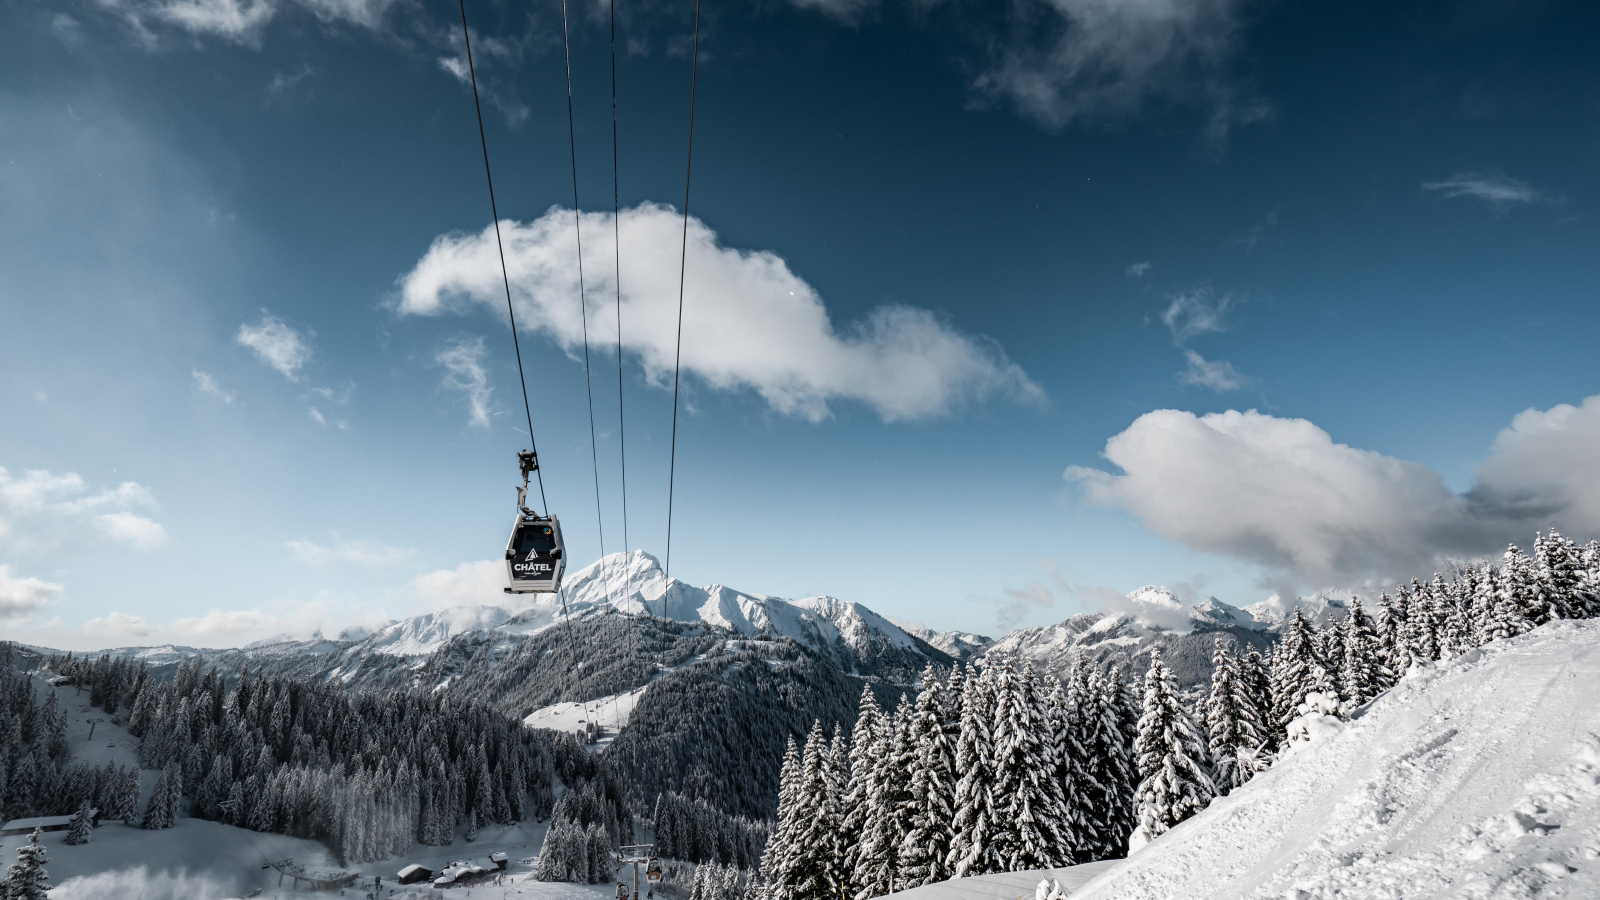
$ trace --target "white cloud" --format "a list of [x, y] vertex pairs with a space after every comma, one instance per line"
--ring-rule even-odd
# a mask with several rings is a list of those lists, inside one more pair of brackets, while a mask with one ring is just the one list
[[300, 369], [309, 361], [312, 354], [311, 348], [297, 331], [273, 315], [266, 315], [258, 325], [241, 325], [236, 337], [236, 342], [251, 349], [261, 361], [279, 372], [292, 381], [298, 381]]
[[10, 565], [0, 564], [0, 623], [29, 620], [65, 590], [61, 585], [48, 582], [32, 577], [13, 577]]
[[503, 589], [508, 580], [505, 564], [501, 559], [462, 563], [454, 569], [439, 570], [418, 576], [413, 580], [413, 588], [424, 607], [435, 610], [456, 606], [476, 604], [497, 604], [505, 601]]
[[1513, 205], [1546, 202], [1549, 198], [1523, 181], [1498, 173], [1478, 171], [1460, 173], [1447, 180], [1423, 184], [1423, 189], [1438, 193], [1447, 198], [1466, 197], [1481, 200], [1499, 209], [1505, 209]]
[[115, 643], [148, 638], [154, 631], [143, 618], [114, 611], [103, 617], [97, 617], [85, 622], [81, 629], [86, 635]]
[[1138, 280], [1142, 280], [1153, 268], [1153, 262], [1146, 261], [1130, 264], [1125, 271], [1126, 276]]
[[1453, 493], [1437, 474], [1420, 465], [1338, 443], [1309, 421], [1235, 411], [1199, 416], [1171, 409], [1147, 413], [1108, 441], [1104, 455], [1122, 474], [1071, 465], [1064, 476], [1081, 487], [1090, 503], [1131, 511], [1156, 533], [1196, 549], [1252, 562], [1270, 573], [1321, 587], [1346, 587], [1429, 574], [1451, 557], [1493, 554], [1512, 541], [1527, 543], [1536, 528], [1555, 527], [1581, 537], [1600, 532], [1600, 455], [1592, 452], [1600, 433], [1600, 395], [1580, 405], [1522, 412], [1499, 438], [1467, 494]]
[[239, 43], [253, 45], [257, 42], [260, 29], [272, 19], [276, 12], [276, 4], [270, 0], [167, 0], [148, 6], [155, 17], [195, 34], [221, 37]]
[[211, 374], [198, 370], [191, 370], [197, 389], [220, 400], [225, 404], [231, 404], [236, 400], [235, 395], [223, 389]]
[[1546, 411], [1530, 409], [1515, 416], [1509, 428], [1500, 432], [1487, 460], [1478, 468], [1469, 499], [1479, 508], [1496, 510], [1508, 518], [1544, 526], [1554, 524], [1590, 538], [1600, 537], [1600, 395], [1585, 398], [1578, 406], [1559, 404]]
[[92, 493], [83, 478], [75, 473], [55, 473], [44, 470], [30, 470], [15, 478], [4, 467], [0, 467], [0, 547], [27, 552], [48, 550], [70, 541], [81, 540], [90, 529], [97, 529], [115, 539], [127, 541], [142, 549], [158, 546], [166, 537], [159, 523], [127, 511], [134, 507], [153, 508], [157, 505], [150, 491], [138, 483], [128, 482]]
[[1231, 293], [1217, 298], [1209, 287], [1198, 287], [1171, 295], [1169, 305], [1162, 315], [1162, 321], [1169, 329], [1176, 344], [1181, 347], [1197, 335], [1225, 331], [1224, 319], [1227, 313], [1238, 302]]
[[332, 545], [325, 546], [309, 540], [291, 540], [287, 545], [292, 554], [298, 561], [318, 566], [328, 566], [343, 563], [347, 563], [376, 568], [396, 566], [407, 562], [415, 553], [413, 549], [393, 547], [369, 540], [346, 541], [335, 535]]
[[[837, 329], [819, 295], [774, 253], [723, 248], [706, 225], [690, 218], [682, 349], [684, 368], [719, 390], [756, 390], [776, 411], [817, 421], [829, 415], [832, 400], [855, 400], [870, 406], [886, 421], [927, 418], [951, 413], [966, 404], [999, 395], [1030, 403], [1044, 402], [1044, 392], [989, 339], [960, 334], [931, 311], [903, 306], [879, 307], [863, 322]], [[622, 297], [626, 347], [639, 357], [648, 375], [659, 381], [671, 375], [674, 356], [681, 217], [668, 206], [647, 204], [622, 212]], [[502, 232], [519, 326], [549, 335], [572, 353], [582, 338], [571, 210], [554, 208], [532, 223], [502, 222]], [[477, 235], [441, 235], [400, 283], [399, 313], [434, 316], [476, 304], [502, 310], [505, 303], [492, 225]], [[616, 340], [612, 317], [602, 309], [615, 290], [611, 268], [613, 229], [610, 213], [584, 213], [585, 250], [594, 256], [588, 287], [594, 306], [589, 317], [590, 342], [602, 344]]]
[[855, 23], [869, 10], [876, 6], [876, 0], [789, 0], [793, 5], [799, 8], [816, 11], [845, 23]]
[[1206, 135], [1219, 144], [1232, 127], [1267, 117], [1269, 108], [1238, 83], [1229, 70], [1240, 45], [1244, 11], [1250, 0], [1023, 0], [1014, 6], [1016, 25], [995, 67], [978, 78], [978, 89], [1010, 99], [1023, 113], [1050, 127], [1061, 127], [1081, 119], [1116, 121], [1132, 117], [1154, 104], [1199, 106], [1207, 111]]
[[254, 609], [224, 611], [213, 608], [204, 616], [178, 618], [171, 623], [170, 631], [187, 639], [209, 640], [234, 637], [245, 634], [256, 634], [273, 628], [279, 621], [275, 616]]
[[[260, 46], [263, 31], [283, 10], [286, 5], [278, 0], [101, 0], [101, 5], [122, 18], [146, 47], [153, 48], [159, 44], [157, 29], [168, 28], [199, 37], [214, 37], [245, 46]], [[297, 0], [297, 4], [326, 24], [348, 24], [375, 30], [383, 26], [386, 13], [398, 0]]]
[[1222, 360], [1208, 361], [1195, 351], [1186, 349], [1185, 353], [1188, 365], [1184, 371], [1179, 373], [1179, 381], [1186, 384], [1206, 387], [1218, 392], [1237, 390], [1248, 383], [1247, 378], [1235, 370], [1231, 363]]
[[1171, 295], [1170, 303], [1162, 315], [1162, 321], [1168, 327], [1175, 345], [1184, 350], [1187, 366], [1177, 377], [1181, 383], [1209, 388], [1219, 393], [1239, 389], [1248, 383], [1249, 379], [1237, 371], [1230, 362], [1221, 360], [1211, 361], [1186, 346], [1190, 340], [1204, 334], [1225, 331], [1225, 315], [1238, 302], [1231, 293], [1216, 297], [1210, 288], [1199, 287]]
[[483, 363], [487, 354], [482, 336], [471, 338], [462, 338], [449, 343], [435, 355], [435, 362], [446, 369], [442, 382], [445, 388], [463, 393], [469, 406], [469, 426], [488, 429], [490, 422], [489, 406], [492, 392]]
[[162, 525], [145, 517], [124, 511], [98, 515], [97, 521], [101, 529], [114, 540], [130, 543], [137, 548], [146, 550], [158, 548], [167, 542], [168, 536]]

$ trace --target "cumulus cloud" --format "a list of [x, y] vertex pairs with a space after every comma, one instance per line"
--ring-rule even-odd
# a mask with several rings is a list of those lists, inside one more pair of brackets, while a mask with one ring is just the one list
[[277, 624], [279, 620], [274, 616], [254, 609], [225, 611], [213, 608], [204, 616], [178, 618], [171, 623], [170, 631], [189, 640], [212, 640], [265, 631]]
[[1600, 395], [1585, 398], [1578, 406], [1559, 404], [1546, 411], [1529, 409], [1514, 417], [1510, 426], [1500, 432], [1486, 461], [1477, 469], [1474, 486], [1466, 496], [1476, 508], [1491, 510], [1516, 522], [1556, 524], [1578, 535], [1600, 538]]
[[208, 373], [198, 370], [192, 370], [192, 375], [197, 389], [202, 392], [218, 399], [224, 403], [231, 405], [236, 399], [234, 394], [223, 389], [213, 376]]
[[45, 470], [29, 470], [17, 478], [0, 466], [0, 547], [27, 552], [45, 551], [94, 531], [144, 550], [160, 546], [166, 539], [164, 528], [152, 520], [131, 512], [130, 508], [153, 508], [157, 505], [150, 491], [134, 481], [92, 493], [84, 479], [76, 473], [55, 473]]
[[504, 596], [503, 589], [507, 579], [505, 564], [501, 559], [462, 563], [454, 569], [443, 569], [417, 576], [412, 583], [413, 589], [423, 606], [430, 609], [441, 609], [456, 606], [476, 604], [493, 604], [502, 602]]
[[48, 582], [32, 577], [13, 577], [10, 565], [0, 564], [0, 623], [23, 621], [30, 619], [65, 590], [61, 585]]
[[299, 381], [299, 371], [311, 358], [312, 350], [300, 333], [275, 316], [266, 315], [258, 325], [242, 324], [237, 334], [235, 342], [252, 350], [260, 360], [292, 381]]
[[114, 540], [131, 544], [139, 549], [154, 549], [164, 545], [168, 539], [165, 529], [158, 523], [143, 516], [129, 512], [122, 511], [98, 515], [97, 522], [101, 529]]
[[1437, 193], [1446, 198], [1466, 197], [1483, 201], [1498, 209], [1505, 209], [1515, 205], [1523, 205], [1545, 202], [1549, 199], [1547, 195], [1523, 181], [1495, 172], [1476, 171], [1460, 173], [1446, 180], [1423, 184], [1423, 190]]
[[463, 338], [447, 343], [434, 357], [436, 363], [444, 367], [443, 386], [464, 395], [469, 409], [469, 426], [488, 429], [490, 422], [489, 408], [492, 391], [483, 363], [487, 355], [483, 337]]
[[1258, 120], [1270, 114], [1266, 104], [1252, 95], [1229, 70], [1239, 49], [1247, 0], [1023, 0], [1012, 8], [1019, 18], [994, 67], [978, 78], [978, 89], [1010, 100], [1021, 112], [1054, 129], [1079, 120], [1119, 120], [1131, 118], [1154, 104], [1200, 107], [1207, 113], [1207, 139], [1220, 144], [1234, 126]]
[[82, 630], [86, 635], [114, 643], [148, 638], [154, 632], [149, 624], [141, 617], [114, 611], [102, 617], [96, 617], [84, 623]]
[[[832, 401], [853, 400], [869, 405], [887, 422], [935, 417], [996, 395], [1028, 403], [1043, 403], [1045, 393], [989, 339], [961, 334], [932, 312], [907, 306], [882, 306], [851, 327], [837, 328], [817, 292], [771, 252], [722, 247], [706, 224], [690, 218], [682, 347], [684, 368], [718, 390], [754, 389], [775, 411], [816, 421], [829, 416]], [[645, 204], [622, 212], [622, 296], [625, 346], [639, 358], [648, 376], [659, 381], [671, 375], [674, 358], [681, 217], [668, 206]], [[519, 326], [549, 335], [570, 352], [582, 344], [572, 211], [554, 208], [532, 223], [502, 222], [502, 232]], [[401, 315], [436, 315], [477, 305], [500, 310], [505, 303], [492, 225], [480, 233], [441, 235], [401, 282], [396, 307]], [[595, 258], [586, 272], [594, 305], [589, 314], [589, 341], [602, 344], [616, 341], [613, 319], [603, 307], [616, 290], [611, 268], [613, 229], [611, 213], [584, 213], [585, 250]]]
[[403, 564], [413, 556], [415, 551], [411, 549], [394, 547], [370, 540], [347, 541], [335, 535], [331, 545], [324, 545], [308, 540], [292, 540], [287, 543], [290, 552], [298, 561], [317, 566], [328, 566], [340, 564], [352, 564], [375, 568], [391, 567]]
[[1147, 413], [1107, 443], [1104, 455], [1121, 474], [1071, 465], [1064, 477], [1082, 488], [1088, 502], [1130, 511], [1154, 532], [1188, 546], [1257, 564], [1271, 577], [1321, 587], [1348, 587], [1429, 573], [1449, 558], [1496, 553], [1511, 541], [1527, 542], [1536, 528], [1556, 527], [1582, 536], [1600, 532], [1600, 457], [1592, 451], [1600, 434], [1599, 395], [1574, 406], [1524, 411], [1501, 435], [1464, 495], [1450, 490], [1439, 475], [1418, 464], [1341, 444], [1310, 421], [1235, 411], [1200, 416], [1172, 409]]

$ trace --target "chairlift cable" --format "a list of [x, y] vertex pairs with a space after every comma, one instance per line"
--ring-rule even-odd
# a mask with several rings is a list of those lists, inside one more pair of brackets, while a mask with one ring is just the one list
[[631, 568], [628, 568], [626, 555], [629, 549], [626, 485], [626, 449], [625, 438], [623, 356], [620, 279], [620, 201], [619, 178], [617, 81], [615, 15], [615, 0], [610, 0], [609, 10], [611, 65], [611, 96], [613, 135], [614, 240], [614, 266], [615, 306], [617, 337], [617, 365], [621, 492], [624, 535], [625, 598], [631, 594]]
[[[470, 46], [470, 38], [463, 0], [458, 0], [463, 28], [463, 37], [483, 156], [503, 282], [522, 392], [531, 450], [537, 460], [537, 450], [531, 419], [531, 411], [520, 352], [520, 348], [500, 229], [480, 100], [475, 78], [475, 69]], [[541, 504], [547, 517], [549, 513], [542, 477], [542, 468], [534, 468], [539, 483]]]
[[[680, 277], [674, 373], [673, 408], [671, 447], [669, 461], [669, 493], [665, 575], [670, 578], [672, 509], [675, 478], [675, 457], [681, 353], [682, 319], [684, 296], [686, 249], [692, 163], [693, 132], [698, 62], [698, 39], [700, 27], [700, 0], [695, 0], [695, 19], [692, 49], [691, 86], [682, 235], [680, 250]], [[663, 619], [667, 614], [667, 593], [663, 591]]]
[[590, 363], [590, 351], [587, 333], [586, 294], [582, 264], [581, 223], [578, 196], [578, 182], [576, 168], [575, 135], [567, 9], [566, 0], [562, 0], [561, 5], [563, 29], [563, 40], [569, 121], [569, 144], [574, 202], [574, 223], [577, 247], [577, 265], [579, 280], [579, 294], [584, 350], [585, 373], [591, 440], [591, 455], [594, 474], [597, 519], [601, 557], [605, 557], [600, 487], [598, 476], [597, 447]]

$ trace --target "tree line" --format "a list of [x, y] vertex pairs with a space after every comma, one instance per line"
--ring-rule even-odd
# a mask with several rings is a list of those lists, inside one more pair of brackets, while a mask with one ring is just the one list
[[930, 666], [914, 699], [905, 696], [892, 714], [883, 711], [865, 690], [849, 741], [838, 726], [830, 739], [817, 719], [802, 750], [790, 739], [779, 774], [779, 816], [761, 863], [764, 900], [862, 900], [955, 877], [1066, 865], [1116, 857], [1174, 827], [1267, 767], [1304, 734], [1304, 716], [1347, 715], [1389, 688], [1414, 665], [1447, 658], [1556, 620], [1600, 615], [1600, 546], [1579, 547], [1553, 531], [1537, 537], [1531, 556], [1512, 546], [1498, 565], [1480, 564], [1380, 595], [1373, 615], [1354, 599], [1343, 619], [1318, 626], [1296, 610], [1269, 652], [1238, 652], [1230, 638], [1217, 638], [1210, 690], [1187, 698], [1157, 648], [1143, 677], [1125, 688], [1115, 667], [1092, 668], [1077, 657], [1063, 680], [1040, 676], [1014, 659], [982, 659], [964, 670], [958, 665], [942, 682]]

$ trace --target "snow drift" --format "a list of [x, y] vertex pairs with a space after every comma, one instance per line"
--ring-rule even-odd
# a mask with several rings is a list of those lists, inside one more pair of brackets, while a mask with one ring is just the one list
[[1488, 645], [1454, 660], [1419, 668], [1341, 727], [1316, 730], [1310, 744], [1072, 894], [1074, 900], [1288, 898], [1295, 899], [1600, 897], [1600, 703], [1600, 620], [1554, 622], [1521, 637]]

